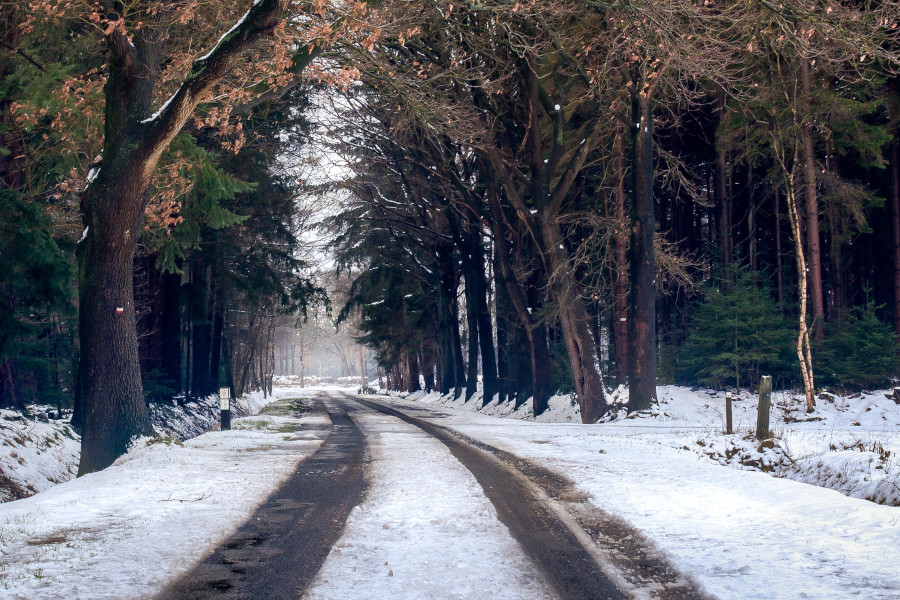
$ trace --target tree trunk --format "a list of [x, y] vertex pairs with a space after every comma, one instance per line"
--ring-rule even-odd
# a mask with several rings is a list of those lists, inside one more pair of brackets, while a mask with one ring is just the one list
[[451, 337], [451, 324], [452, 314], [450, 308], [450, 293], [445, 284], [444, 267], [445, 258], [439, 249], [438, 256], [439, 266], [441, 273], [437, 283], [439, 287], [437, 296], [438, 312], [438, 327], [440, 339], [440, 390], [442, 395], [448, 394], [451, 388], [457, 387], [454, 349]]
[[[148, 182], [141, 181], [140, 168], [148, 169], [148, 165], [121, 164], [117, 170], [113, 164], [106, 168], [120, 175], [108, 181], [97, 181], [82, 195], [82, 206], [87, 233], [85, 237], [79, 291], [79, 310], [81, 357], [79, 368], [84, 416], [84, 427], [79, 475], [105, 468], [126, 451], [134, 438], [153, 434], [142, 391], [133, 292], [132, 269], [136, 239], [139, 235]], [[110, 207], [108, 202], [118, 200]]]
[[784, 282], [782, 258], [781, 226], [780, 199], [780, 191], [777, 187], [774, 191], [774, 218], [775, 240], [775, 255], [776, 271], [777, 299], [780, 313], [784, 311]]
[[101, 168], [82, 195], [81, 202], [86, 233], [80, 273], [79, 302], [81, 357], [79, 376], [84, 418], [84, 430], [79, 475], [105, 468], [124, 452], [135, 437], [151, 434], [152, 430], [142, 392], [136, 331], [132, 273], [133, 260], [152, 175], [163, 152], [216, 83], [233, 70], [239, 57], [260, 37], [271, 35], [288, 5], [288, 0], [258, 0], [232, 30], [206, 56], [194, 62], [185, 81], [156, 116], [148, 119], [163, 59], [165, 34], [171, 13], [165, 9], [152, 16], [129, 40], [119, 28], [111, 28], [106, 36], [108, 76], [104, 89], [105, 103], [104, 142]]
[[[564, 340], [579, 402], [583, 423], [595, 423], [608, 409], [600, 371], [599, 354], [590, 326], [590, 318], [569, 267], [568, 255], [563, 245], [563, 237], [556, 216], [543, 211], [540, 215], [541, 235], [551, 273], [549, 287], [558, 312]], [[535, 413], [539, 414], [536, 406]]]
[[419, 391], [421, 389], [420, 380], [420, 373], [418, 361], [417, 352], [414, 350], [408, 352], [407, 357], [409, 376], [407, 384], [407, 391], [411, 393]]
[[[220, 382], [220, 378], [223, 338], [224, 334], [224, 301], [220, 284], [218, 270], [214, 264], [212, 280], [212, 306], [211, 310], [212, 320], [212, 335], [210, 349], [209, 375], [210, 393], [216, 393]], [[291, 365], [293, 369], [293, 347], [292, 345]]]
[[2, 357], [0, 360], [0, 408], [15, 409], [21, 409], [25, 407], [19, 390], [18, 367], [17, 361], [15, 357]]
[[[506, 236], [509, 228], [504, 215], [495, 182], [491, 181], [489, 185], [489, 199], [491, 211], [491, 223], [496, 246], [495, 258], [497, 262], [494, 276], [499, 278], [517, 318], [508, 320], [511, 331], [509, 338], [507, 366], [510, 380], [509, 393], [515, 390], [517, 407], [527, 400], [528, 395], [524, 390], [528, 388], [526, 374], [530, 381], [530, 389], [535, 415], [541, 414], [546, 408], [549, 397], [550, 373], [550, 363], [545, 324], [534, 324], [528, 300], [514, 273], [509, 261], [510, 253]], [[521, 343], [523, 336], [528, 350], [530, 368], [525, 368], [519, 359], [521, 352]]]
[[163, 372], [168, 384], [177, 392], [183, 389], [181, 376], [182, 362], [180, 333], [181, 327], [181, 273], [165, 273], [162, 277], [161, 287], [163, 298], [163, 305], [160, 323], [160, 340], [161, 364]]
[[209, 317], [210, 313], [210, 277], [209, 268], [199, 254], [191, 258], [191, 302], [192, 336], [193, 340], [191, 390], [193, 396], [200, 398], [209, 395], [209, 379], [210, 353], [212, 329]]
[[900, 138], [900, 134], [895, 130], [891, 145], [891, 159], [890, 163], [891, 173], [891, 195], [890, 199], [892, 231], [892, 239], [894, 266], [894, 316], [895, 330], [898, 340], [900, 340]]
[[614, 266], [615, 289], [614, 334], [615, 360], [619, 384], [626, 382], [629, 372], [630, 352], [628, 317], [628, 279], [627, 238], [630, 227], [626, 214], [625, 185], [625, 159], [623, 126], [618, 123], [614, 141], [614, 203], [615, 235]]
[[466, 400], [471, 399], [477, 391], [479, 344], [478, 332], [477, 303], [476, 297], [478, 292], [476, 278], [470, 264], [466, 268], [464, 289], [466, 301], [467, 349], [467, 370], [465, 394]]
[[[506, 402], [510, 396], [510, 377], [509, 362], [510, 358], [509, 337], [509, 320], [506, 314], [502, 315], [498, 311], [496, 332], [497, 338], [497, 384], [498, 404]], [[496, 301], [498, 306], [508, 306], [508, 302], [505, 302], [507, 295], [503, 289], [504, 285], [495, 279], [496, 283]]]
[[426, 340], [423, 344], [421, 353], [422, 357], [422, 366], [426, 393], [435, 390], [435, 368], [432, 341]]
[[[727, 281], [730, 276], [730, 268], [733, 251], [732, 224], [732, 213], [731, 198], [728, 192], [728, 177], [727, 158], [725, 149], [717, 142], [715, 152], [715, 171], [714, 182], [716, 202], [718, 206], [719, 244], [721, 255], [722, 279]], [[719, 123], [723, 120], [725, 111], [725, 95], [719, 95], [717, 111]]]
[[633, 207], [634, 213], [632, 251], [632, 349], [629, 378], [630, 399], [628, 407], [632, 410], [647, 410], [656, 399], [656, 270], [654, 240], [655, 222], [653, 191], [653, 153], [652, 106], [650, 98], [634, 98], [632, 109], [634, 121], [632, 149], [633, 155]]
[[474, 304], [473, 308], [476, 312], [476, 318], [478, 330], [478, 342], [481, 355], [481, 362], [483, 398], [483, 403], [486, 404], [492, 401], [498, 390], [498, 380], [491, 314], [488, 302], [488, 288], [484, 256], [484, 249], [480, 240], [482, 233], [479, 227], [476, 232], [476, 238], [471, 242], [473, 266], [472, 273], [477, 286], [474, 292]]
[[817, 340], [824, 336], [824, 301], [822, 277], [819, 220], [819, 210], [817, 198], [817, 181], [812, 117], [809, 115], [811, 91], [810, 63], [805, 59], [800, 60], [800, 80], [803, 108], [804, 112], [801, 133], [803, 157], [803, 172], [806, 212], [809, 285], [809, 296], [813, 321], [813, 333]]

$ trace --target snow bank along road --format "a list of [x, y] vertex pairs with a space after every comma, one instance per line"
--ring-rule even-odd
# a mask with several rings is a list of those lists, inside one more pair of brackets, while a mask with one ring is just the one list
[[[586, 508], [563, 479], [511, 455], [458, 436], [448, 430], [378, 403], [333, 393], [313, 406], [327, 411], [335, 427], [316, 454], [299, 465], [296, 473], [230, 538], [192, 572], [158, 596], [160, 600], [227, 598], [385, 599], [390, 598], [469, 598], [480, 596], [502, 599], [623, 599], [630, 595], [667, 598], [703, 598], [702, 593], [639, 543], [640, 537], [619, 522], [605, 520]], [[589, 535], [601, 528], [613, 538], [628, 538], [616, 565], [603, 557]], [[572, 518], [571, 506], [579, 505], [582, 518]], [[365, 469], [369, 486], [363, 499]]]

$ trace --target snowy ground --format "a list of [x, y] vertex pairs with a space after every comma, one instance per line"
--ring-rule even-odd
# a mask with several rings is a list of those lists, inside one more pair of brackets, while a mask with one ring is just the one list
[[268, 414], [234, 420], [232, 431], [213, 431], [184, 442], [156, 443], [130, 452], [109, 469], [60, 484], [29, 498], [0, 505], [0, 596], [13, 600], [64, 599], [68, 600], [146, 598], [159, 591], [167, 582], [185, 572], [241, 524], [254, 509], [284, 480], [300, 460], [314, 452], [321, 442], [314, 433], [304, 433], [303, 425], [321, 417], [296, 418]]
[[[400, 406], [421, 407], [423, 401], [450, 411], [450, 415], [433, 421], [564, 474], [600, 508], [622, 517], [653, 540], [672, 561], [718, 598], [746, 600], [756, 599], [837, 598], [897, 599], [900, 593], [900, 509], [850, 497], [836, 491], [768, 475], [752, 465], [728, 464], [724, 457], [708, 457], [711, 441], [726, 437], [760, 455], [776, 454], [768, 448], [761, 452], [744, 436], [755, 423], [756, 403], [747, 396], [736, 404], [734, 424], [739, 433], [729, 437], [720, 431], [724, 421], [714, 419], [725, 399], [680, 388], [660, 388], [660, 413], [593, 426], [578, 425], [577, 413], [566, 398], [555, 398], [551, 414], [541, 418], [571, 421], [567, 423], [528, 423], [527, 407], [517, 419], [472, 415], [476, 404], [427, 396], [392, 400]], [[896, 481], [900, 414], [882, 394], [826, 402], [810, 417], [823, 419], [798, 423], [779, 417], [776, 426], [782, 441], [801, 460], [844, 468], [870, 464], [864, 450], [828, 451], [828, 443], [839, 449], [842, 440], [875, 440], [890, 452], [887, 469]], [[503, 413], [504, 407], [489, 406], [486, 412]], [[855, 452], [849, 459], [842, 453]]]
[[[63, 419], [49, 419], [48, 415], [55, 415], [56, 409], [49, 406], [29, 405], [24, 414], [10, 410], [0, 410], [0, 503], [29, 496], [74, 478], [77, 472], [80, 450], [80, 437], [69, 425], [70, 414]], [[210, 396], [199, 400], [180, 404], [150, 404], [150, 417], [157, 436], [164, 439], [184, 441], [218, 426], [220, 418], [218, 396]], [[271, 400], [258, 390], [232, 401], [232, 412], [235, 417], [254, 415]]]
[[503, 524], [498, 521], [494, 507], [484, 495], [473, 475], [452, 456], [445, 446], [416, 427], [384, 415], [364, 415], [359, 423], [366, 433], [371, 455], [370, 487], [364, 501], [352, 511], [345, 529], [304, 598], [308, 600], [455, 599], [463, 600], [480, 597], [502, 600], [552, 599], [556, 596]]
[[[599, 426], [605, 430], [612, 425], [652, 431], [647, 437], [660, 445], [699, 455], [712, 462], [744, 470], [754, 470], [836, 490], [847, 495], [893, 506], [900, 506], [900, 406], [889, 397], [889, 390], [843, 396], [825, 393], [819, 395], [815, 412], [806, 414], [801, 396], [782, 392], [773, 392], [771, 418], [772, 442], [759, 444], [754, 435], [757, 418], [757, 397], [746, 390], [735, 397], [733, 415], [734, 435], [725, 434], [725, 393], [674, 386], [662, 386], [658, 388], [659, 404], [651, 412], [626, 414], [627, 392], [623, 387], [613, 393], [611, 401], [622, 408], [617, 419]], [[492, 402], [482, 408], [479, 395], [468, 402], [435, 393], [418, 392], [405, 398], [418, 403], [542, 423], [580, 423], [579, 410], [569, 396], [551, 397], [549, 410], [534, 419], [530, 399], [517, 410], [510, 404]]]
[[[818, 411], [809, 416], [791, 409], [788, 398], [776, 395], [773, 416], [777, 447], [761, 449], [745, 435], [755, 425], [755, 401], [747, 395], [735, 403], [735, 435], [722, 434], [723, 397], [679, 388], [660, 388], [660, 411], [598, 425], [582, 426], [568, 398], [555, 398], [551, 413], [540, 418], [554, 423], [528, 421], [527, 406], [516, 419], [482, 415], [468, 404], [432, 396], [385, 400], [399, 407], [440, 409], [434, 421], [568, 476], [601, 509], [624, 518], [710, 593], [724, 600], [835, 598], [894, 599], [900, 597], [900, 509], [762, 472], [763, 467], [786, 470], [793, 463], [854, 472], [852, 492], [871, 484], [859, 468], [866, 463], [870, 474], [895, 476], [900, 419], [892, 401], [876, 394], [820, 401]], [[320, 444], [314, 435], [292, 435], [287, 429], [303, 425], [283, 417], [265, 416], [240, 421], [240, 431], [207, 433], [181, 445], [160, 443], [130, 453], [110, 469], [59, 485], [30, 498], [0, 505], [0, 597], [15, 599], [145, 598], [187, 569], [243, 521], [300, 460]], [[414, 428], [384, 416], [363, 419], [373, 456], [369, 494], [356, 509], [308, 595], [309, 600], [331, 598], [457, 598], [474, 596], [538, 598], [551, 595], [494, 514], [472, 477], [440, 445]], [[797, 467], [802, 474], [819, 473], [818, 468]], [[293, 388], [291, 394], [310, 394], [313, 390]], [[503, 413], [505, 407], [489, 406], [488, 412]]]

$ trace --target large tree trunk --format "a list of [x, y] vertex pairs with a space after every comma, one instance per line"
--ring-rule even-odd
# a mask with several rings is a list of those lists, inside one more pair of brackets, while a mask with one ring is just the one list
[[632, 349], [629, 378], [630, 401], [628, 406], [632, 410], [648, 410], [656, 398], [656, 269], [654, 244], [655, 224], [655, 213], [653, 195], [653, 152], [652, 105], [649, 97], [635, 98], [632, 109], [635, 126], [633, 130], [633, 207], [634, 213], [632, 251]]
[[824, 336], [824, 300], [822, 276], [819, 219], [819, 210], [817, 198], [817, 181], [812, 117], [808, 114], [810, 105], [811, 85], [810, 64], [805, 58], [800, 61], [800, 81], [803, 107], [804, 111], [801, 133], [803, 157], [802, 156], [804, 188], [805, 196], [809, 291], [809, 297], [813, 322], [813, 334], [818, 340]]
[[549, 287], [558, 312], [564, 340], [578, 396], [583, 423], [595, 423], [608, 409], [604, 388], [600, 371], [599, 354], [590, 326], [590, 319], [576, 282], [570, 271], [568, 255], [563, 245], [563, 236], [556, 217], [545, 212], [540, 215], [541, 234], [551, 272]]
[[[510, 251], [506, 237], [508, 228], [495, 184], [492, 180], [489, 187], [489, 199], [491, 211], [491, 222], [496, 248], [495, 258], [496, 262], [495, 276], [501, 283], [505, 296], [509, 299], [517, 319], [508, 319], [511, 331], [507, 364], [510, 381], [509, 392], [516, 391], [516, 403], [517, 407], [527, 400], [526, 383], [530, 377], [530, 388], [535, 415], [539, 415], [546, 409], [549, 398], [550, 372], [549, 350], [547, 344], [546, 325], [533, 322], [527, 296], [517, 280], [510, 262]], [[520, 344], [523, 336], [527, 344], [530, 368], [525, 367], [519, 357], [522, 353]]]
[[101, 169], [80, 198], [86, 229], [80, 276], [79, 303], [81, 354], [79, 376], [84, 423], [79, 475], [105, 468], [126, 451], [132, 439], [152, 432], [142, 392], [135, 321], [132, 270], [135, 246], [140, 230], [152, 175], [163, 152], [213, 86], [233, 69], [239, 57], [260, 37], [271, 35], [288, 5], [288, 0], [259, 0], [210, 53], [194, 62], [185, 81], [154, 118], [149, 118], [164, 51], [163, 45], [171, 12], [165, 9], [148, 18], [131, 40], [125, 37], [121, 28], [111, 28], [107, 34], [109, 74], [104, 88], [105, 102], [104, 144]]
[[107, 166], [114, 175], [91, 186], [82, 197], [82, 207], [87, 231], [79, 289], [79, 310], [81, 357], [79, 368], [84, 422], [79, 475], [105, 468], [126, 451], [134, 438], [153, 434], [142, 390], [133, 291], [132, 268], [136, 239], [140, 232], [149, 174], [149, 166], [131, 163]]

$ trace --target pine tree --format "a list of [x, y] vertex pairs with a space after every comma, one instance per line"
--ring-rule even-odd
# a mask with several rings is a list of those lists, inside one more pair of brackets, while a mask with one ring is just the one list
[[24, 202], [20, 194], [6, 190], [0, 190], [0, 407], [21, 407], [23, 401], [18, 389], [18, 361], [23, 355], [25, 341], [34, 342], [40, 332], [48, 330], [50, 314], [71, 314], [72, 306], [74, 273], [69, 258], [50, 235], [51, 221], [35, 204]]
[[775, 308], [767, 287], [758, 287], [747, 270], [739, 270], [733, 276], [733, 283], [724, 287], [721, 282], [707, 291], [706, 298], [697, 305], [689, 325], [688, 337], [681, 354], [678, 369], [681, 379], [688, 383], [697, 383], [720, 389], [725, 386], [751, 386], [759, 375], [766, 374], [781, 378], [792, 373], [791, 334], [790, 326]]

